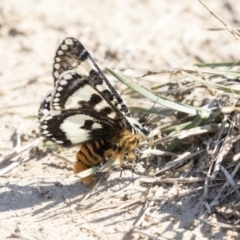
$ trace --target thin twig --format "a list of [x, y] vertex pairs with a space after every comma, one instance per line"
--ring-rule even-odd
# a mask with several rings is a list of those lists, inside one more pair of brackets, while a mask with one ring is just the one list
[[[154, 141], [153, 145], [155, 145], [167, 143], [172, 142], [174, 139], [179, 138], [177, 139], [182, 139], [193, 136], [200, 136], [198, 135], [209, 133], [218, 131], [221, 126], [221, 124], [208, 124], [208, 125], [197, 127], [187, 130], [183, 130], [174, 134], [170, 136], [168, 136], [159, 140]], [[227, 123], [226, 128], [230, 126]]]
[[167, 171], [168, 170], [169, 170], [182, 164], [186, 161], [197, 155], [198, 155], [204, 151], [199, 151], [194, 153], [188, 152], [186, 152], [181, 155], [177, 158], [170, 162], [165, 165], [163, 169], [160, 170], [155, 173], [155, 176], [159, 174], [161, 174]]
[[0, 170], [0, 176], [4, 175], [5, 174], [14, 168], [26, 161], [30, 159], [30, 156], [28, 155], [24, 157], [20, 157], [19, 159], [8, 166], [7, 167]]
[[[224, 185], [219, 189], [218, 193], [214, 199], [212, 201], [210, 205], [211, 206], [213, 206], [217, 204], [218, 202], [218, 200], [220, 196], [224, 190], [228, 185], [229, 184], [227, 180]], [[232, 179], [233, 178], [239, 169], [240, 167], [240, 161], [236, 166], [231, 174]]]
[[235, 189], [237, 194], [238, 198], [240, 198], [240, 194], [239, 191], [236, 187], [237, 187], [237, 185], [234, 181], [232, 177], [223, 166], [221, 166], [221, 170], [222, 170], [224, 174], [227, 179], [228, 183], [230, 184], [233, 189], [235, 188], [237, 189]]
[[163, 178], [165, 179], [161, 178], [152, 178], [148, 177], [150, 178], [141, 178], [140, 181], [144, 183], [173, 183], [177, 182], [178, 183], [192, 183], [201, 182], [205, 181], [205, 178], [189, 177], [191, 178]]
[[147, 149], [143, 151], [139, 151], [141, 152], [139, 153], [152, 155], [165, 156], [170, 156], [177, 157], [177, 154], [165, 151], [154, 149]]
[[230, 26], [226, 23], [219, 17], [214, 13], [200, 0], [198, 1], [208, 10], [211, 15], [212, 15], [222, 23], [236, 39], [237, 40], [239, 39], [240, 35], [237, 31], [236, 31]]
[[28, 144], [25, 145], [21, 147], [15, 147], [11, 153], [0, 159], [0, 165], [6, 162], [12, 158], [16, 156], [26, 150], [30, 148], [32, 148], [38, 145], [43, 139], [43, 137], [40, 137], [36, 139]]
[[69, 159], [68, 158], [56, 153], [57, 152], [51, 152], [51, 156], [52, 155], [67, 162], [73, 164], [74, 162]]
[[[106, 217], [113, 214], [117, 211], [121, 209], [125, 208], [133, 204], [140, 202], [144, 202], [146, 199], [146, 197], [142, 197], [140, 198], [127, 201], [122, 204], [123, 203], [119, 203], [108, 205], [103, 207], [99, 207], [84, 211], [80, 214], [82, 214], [86, 215], [87, 214], [100, 211], [103, 210], [112, 208], [116, 208], [113, 211], [107, 214], [100, 217], [101, 218]], [[95, 218], [94, 222], [96, 220]]]

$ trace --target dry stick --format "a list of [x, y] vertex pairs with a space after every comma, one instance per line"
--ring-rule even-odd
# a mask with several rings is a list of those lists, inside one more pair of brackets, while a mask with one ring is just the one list
[[25, 145], [21, 147], [15, 147], [11, 153], [0, 159], [0, 165], [6, 162], [12, 158], [16, 156], [22, 152], [30, 148], [30, 149], [36, 146], [45, 138], [42, 137], [40, 137], [36, 139], [28, 144]]
[[208, 8], [201, 0], [198, 1], [209, 11], [209, 13], [219, 20], [224, 26], [226, 26], [230, 33], [232, 33], [236, 39], [237, 40], [238, 40], [240, 35], [238, 35], [240, 34], [236, 31], [230, 26], [221, 19]]
[[[215, 162], [214, 169], [211, 175], [211, 179], [215, 179], [216, 176], [219, 171], [221, 163], [225, 154], [225, 151], [223, 147], [218, 151], [221, 154], [218, 154], [216, 159]], [[220, 138], [221, 139], [227, 123], [227, 117], [225, 114], [218, 136], [219, 134], [217, 141], [218, 143], [222, 143], [221, 142]], [[227, 139], [226, 137], [224, 142], [226, 143]], [[223, 142], [222, 147], [224, 144]]]
[[0, 170], [0, 176], [1, 176], [8, 172], [19, 165], [26, 161], [30, 159], [30, 156], [28, 155], [29, 156], [21, 157], [16, 161], [11, 164], [5, 168]]
[[[199, 127], [197, 127], [187, 130], [183, 130], [174, 134], [170, 136], [168, 136], [159, 140], [154, 141], [153, 145], [156, 145], [171, 142], [175, 139], [178, 138], [178, 139], [182, 139], [193, 136], [204, 134], [208, 133], [215, 132], [221, 127], [221, 124], [210, 124]], [[230, 126], [228, 125], [226, 125], [226, 128]]]
[[[178, 193], [178, 197], [182, 197], [188, 195], [198, 192], [205, 189], [203, 188], [205, 187], [198, 187], [196, 188], [184, 191], [180, 193]], [[171, 194], [167, 193], [169, 194], [163, 194], [161, 197], [155, 198], [155, 201], [162, 201], [162, 200], [167, 198], [170, 199], [175, 198], [176, 196], [175, 194]], [[210, 188], [222, 185], [222, 183], [218, 183], [218, 184], [209, 185], [209, 189]], [[151, 200], [151, 198], [147, 199], [150, 200]]]
[[[224, 185], [219, 189], [218, 193], [211, 203], [210, 202], [210, 206], [212, 206], [216, 205], [218, 200], [220, 196], [224, 190], [228, 185], [229, 184], [227, 180]], [[237, 172], [240, 167], [240, 161], [236, 166], [231, 174], [232, 179], [233, 178]]]
[[164, 156], [170, 156], [177, 157], [178, 155], [174, 153], [169, 152], [155, 149], [147, 149], [143, 151], [140, 151], [140, 153], [145, 154], [155, 155]]
[[144, 183], [152, 183], [150, 184], [157, 183], [176, 183], [174, 182], [181, 183], [193, 183], [205, 181], [205, 178], [189, 177], [191, 178], [168, 178], [164, 179], [160, 178], [156, 179], [152, 178], [141, 178], [140, 181]]
[[163, 169], [162, 169], [155, 173], [155, 176], [159, 174], [161, 174], [167, 171], [168, 170], [169, 170], [182, 164], [189, 159], [203, 152], [204, 151], [201, 151], [193, 153], [189, 152], [186, 152], [184, 153], [174, 160], [166, 164]]
[[232, 144], [239, 140], [240, 138], [240, 136], [238, 136], [233, 138], [227, 137], [222, 146], [220, 150], [219, 149], [220, 154], [217, 156], [217, 160], [216, 161], [214, 170], [212, 174], [211, 179], [214, 179], [216, 176], [220, 168], [220, 166], [224, 156], [226, 155], [229, 150], [228, 151], [228, 147], [224, 146], [229, 142]]
[[69, 159], [68, 158], [54, 152], [51, 152], [51, 156], [52, 155], [67, 162], [73, 164], [74, 162]]
[[[204, 185], [204, 189], [202, 201], [203, 203], [206, 197], [207, 197], [209, 186], [209, 181], [211, 176], [212, 166], [213, 168], [213, 163], [212, 161], [211, 165], [208, 170], [207, 177], [205, 179]], [[201, 209], [201, 213], [202, 213], [203, 209]], [[201, 217], [202, 214], [200, 214]]]
[[236, 193], [239, 199], [240, 195], [238, 188], [237, 187], [236, 189], [237, 185], [234, 181], [232, 177], [223, 166], [221, 166], [221, 170], [222, 170], [229, 183], [233, 189], [235, 188]]
[[235, 228], [239, 229], [240, 227], [240, 225], [233, 225], [222, 223], [216, 222], [218, 223], [214, 223], [214, 226], [216, 224], [218, 226], [222, 228], [235, 229]]
[[[121, 203], [114, 204], [103, 207], [98, 207], [88, 211], [89, 210], [87, 210], [81, 213], [85, 215], [91, 213], [107, 209], [111, 208], [115, 208], [113, 211], [109, 213], [107, 213], [107, 214], [100, 217], [101, 218], [107, 217], [107, 216], [112, 214], [116, 212], [117, 211], [134, 204], [140, 202], [144, 202], [146, 199], [146, 197], [141, 197], [141, 198], [130, 200], [125, 202], [121, 205], [120, 205]], [[114, 207], [118, 207], [116, 208]]]

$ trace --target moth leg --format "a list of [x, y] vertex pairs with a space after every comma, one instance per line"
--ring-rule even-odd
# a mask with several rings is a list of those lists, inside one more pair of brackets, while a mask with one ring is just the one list
[[128, 152], [125, 152], [121, 162], [123, 163], [120, 165], [120, 166], [121, 169], [120, 174], [118, 181], [120, 188], [122, 187], [120, 185], [122, 180], [122, 175], [123, 171], [127, 168], [126, 165], [127, 160], [129, 157], [129, 156]]
[[134, 179], [134, 175], [136, 168], [139, 158], [139, 151], [138, 149], [134, 149], [134, 150], [130, 152], [128, 156], [129, 156], [132, 161], [133, 159], [132, 170], [132, 182]]
[[107, 163], [109, 159], [108, 158], [104, 158], [102, 162], [98, 165], [96, 170], [95, 173], [96, 175], [97, 172], [101, 172], [104, 168], [105, 164]]

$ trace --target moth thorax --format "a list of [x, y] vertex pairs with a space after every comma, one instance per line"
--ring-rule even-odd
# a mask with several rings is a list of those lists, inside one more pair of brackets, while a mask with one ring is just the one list
[[120, 138], [118, 144], [117, 143], [118, 149], [120, 149], [124, 152], [129, 152], [133, 150], [139, 145], [141, 137], [139, 134], [132, 134], [129, 130], [125, 130], [120, 134]]

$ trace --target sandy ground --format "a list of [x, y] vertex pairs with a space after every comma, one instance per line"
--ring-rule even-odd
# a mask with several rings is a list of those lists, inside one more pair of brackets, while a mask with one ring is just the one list
[[[209, 31], [210, 28], [219, 29], [224, 26], [215, 18], [196, 0], [178, 0], [159, 1], [155, 0], [109, 1], [55, 0], [49, 1], [23, 0], [25, 1], [4, 0], [0, 1], [0, 84], [0, 152], [2, 156], [10, 153], [13, 147], [29, 143], [38, 137], [37, 111], [41, 101], [48, 91], [52, 89], [52, 61], [58, 44], [67, 36], [77, 37], [89, 51], [102, 69], [106, 67], [114, 69], [128, 76], [136, 76], [149, 70], [168, 69], [182, 67], [188, 68], [197, 62], [239, 61], [239, 42], [227, 31]], [[0, 239], [150, 239], [152, 238], [138, 232], [131, 233], [131, 228], [137, 224], [145, 206], [141, 199], [143, 195], [163, 194], [169, 184], [151, 188], [147, 185], [132, 184], [131, 171], [124, 171], [120, 188], [118, 183], [119, 171], [112, 171], [108, 180], [103, 179], [100, 185], [93, 191], [85, 201], [81, 201], [91, 190], [80, 183], [69, 183], [68, 177], [72, 175], [72, 165], [46, 152], [45, 148], [40, 145], [22, 156], [31, 156], [28, 160], [0, 177]], [[156, 203], [141, 222], [140, 229], [157, 239], [237, 239], [238, 232], [222, 229], [205, 224], [199, 224], [199, 217], [201, 210], [201, 192], [197, 194], [183, 198], [178, 202], [167, 199]], [[236, 28], [239, 24], [240, 5], [236, 1], [220, 0], [206, 1], [209, 7], [226, 22]], [[74, 149], [63, 149], [61, 154], [74, 161]], [[155, 82], [162, 83], [170, 80], [170, 75], [162, 75], [155, 78]], [[123, 96], [128, 106], [136, 103], [127, 96]], [[4, 168], [19, 158], [17, 156], [1, 166]], [[118, 89], [124, 88], [111, 77], [114, 86]], [[148, 85], [147, 79], [139, 80], [139, 85]], [[212, 213], [209, 218], [213, 224], [217, 220]], [[145, 101], [145, 105], [150, 109], [152, 102]], [[124, 207], [124, 204], [136, 200], [133, 204]], [[107, 207], [115, 204], [115, 208]]]

